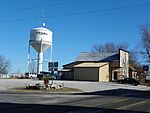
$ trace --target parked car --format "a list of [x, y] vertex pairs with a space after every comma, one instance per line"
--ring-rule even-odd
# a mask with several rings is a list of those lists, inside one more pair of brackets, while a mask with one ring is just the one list
[[137, 79], [131, 78], [125, 78], [121, 80], [118, 80], [119, 83], [124, 84], [131, 84], [135, 86], [139, 85], [140, 84], [139, 81], [135, 80]]
[[27, 73], [29, 72], [25, 73], [25, 77], [26, 79], [37, 78], [37, 77], [36, 73]]

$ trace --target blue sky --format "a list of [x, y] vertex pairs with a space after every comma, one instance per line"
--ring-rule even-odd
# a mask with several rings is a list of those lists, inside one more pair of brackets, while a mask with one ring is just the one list
[[[140, 40], [139, 26], [145, 23], [150, 23], [150, 13], [149, 15], [150, 7], [150, 0], [42, 0], [1, 0], [0, 9], [0, 43], [0, 54], [4, 56], [11, 61], [12, 67], [11, 72], [18, 72], [16, 71], [24, 72], [26, 71], [28, 47], [29, 35], [31, 29], [40, 26], [41, 22], [40, 20], [42, 9], [44, 9], [44, 13], [43, 15], [45, 18], [46, 27], [53, 31], [53, 61], [58, 61], [60, 69], [62, 65], [73, 61], [80, 52], [90, 52], [93, 44], [96, 44], [108, 42], [118, 43], [125, 42], [129, 44], [130, 49], [137, 45]], [[45, 58], [49, 58], [49, 50], [47, 50], [44, 56]], [[36, 53], [32, 48], [32, 56], [37, 57]], [[44, 65], [46, 68], [46, 62]]]

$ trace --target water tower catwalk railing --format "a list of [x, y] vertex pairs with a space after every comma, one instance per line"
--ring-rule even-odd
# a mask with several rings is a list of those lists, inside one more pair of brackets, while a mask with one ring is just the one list
[[31, 60], [30, 59], [30, 46], [31, 46], [35, 49], [38, 54], [37, 67], [37, 74], [41, 74], [40, 73], [42, 70], [43, 58], [43, 54], [49, 47], [51, 51], [50, 54], [50, 61], [49, 59], [50, 63], [52, 60], [52, 33], [51, 31], [47, 29], [42, 27], [43, 28], [35, 28], [31, 30], [30, 35], [29, 45], [28, 54], [28, 72], [29, 70], [29, 65]]

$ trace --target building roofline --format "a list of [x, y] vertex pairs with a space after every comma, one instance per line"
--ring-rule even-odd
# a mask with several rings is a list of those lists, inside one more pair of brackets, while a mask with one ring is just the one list
[[76, 63], [74, 62], [70, 62], [72, 63], [68, 63], [64, 65], [62, 65], [62, 67], [72, 64]]
[[129, 54], [129, 51], [122, 49], [119, 49], [119, 53], [120, 51], [121, 50], [125, 52], [128, 52]]

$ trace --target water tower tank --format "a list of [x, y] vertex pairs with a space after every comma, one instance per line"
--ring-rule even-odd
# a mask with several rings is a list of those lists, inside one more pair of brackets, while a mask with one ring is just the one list
[[43, 52], [52, 45], [52, 32], [46, 28], [35, 28], [31, 30], [30, 35], [30, 43], [33, 48], [38, 52]]
[[[37, 69], [37, 74], [40, 74], [41, 70], [42, 71], [43, 55], [43, 54], [46, 50], [47, 49], [51, 47], [52, 49], [52, 32], [46, 28], [42, 27], [40, 28], [35, 28], [31, 30], [30, 34], [30, 38], [29, 42], [30, 44], [28, 45], [30, 45], [36, 50], [38, 54]], [[51, 55], [52, 57], [52, 53], [51, 51]]]

